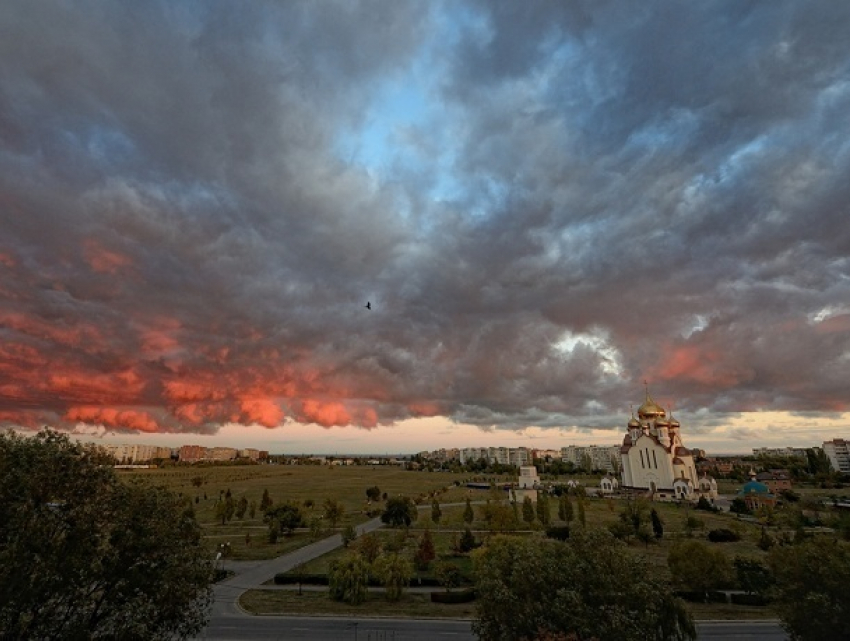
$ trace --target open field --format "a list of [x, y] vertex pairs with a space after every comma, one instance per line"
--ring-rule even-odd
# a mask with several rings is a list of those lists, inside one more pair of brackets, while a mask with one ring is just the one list
[[[346, 512], [336, 528], [367, 521], [366, 510], [379, 508], [383, 503], [369, 505], [365, 489], [376, 486], [389, 496], [402, 495], [420, 497], [424, 504], [430, 504], [429, 494], [437, 492], [441, 503], [463, 500], [467, 493], [466, 487], [455, 487], [455, 481], [464, 482], [474, 476], [466, 474], [409, 471], [393, 466], [242, 465], [238, 466], [178, 466], [146, 470], [118, 470], [121, 478], [165, 487], [191, 500], [212, 552], [222, 543], [230, 542], [232, 559], [255, 559], [272, 558], [310, 542], [307, 534], [300, 532], [289, 538], [282, 538], [274, 546], [267, 542], [267, 530], [258, 507], [265, 489], [276, 504], [292, 500], [301, 505], [306, 520], [321, 516], [323, 502], [329, 498], [342, 502]], [[242, 519], [235, 518], [223, 525], [215, 516], [215, 502], [229, 490], [236, 503], [243, 496], [257, 507], [252, 519], [249, 509]], [[497, 481], [509, 480], [508, 477], [486, 477]]]

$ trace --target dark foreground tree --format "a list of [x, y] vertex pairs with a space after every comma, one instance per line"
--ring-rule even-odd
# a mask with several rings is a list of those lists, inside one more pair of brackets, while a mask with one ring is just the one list
[[119, 482], [110, 463], [97, 449], [72, 443], [67, 437], [47, 430], [29, 439], [9, 432], [0, 436], [0, 637], [7, 639], [83, 639], [100, 638], [145, 639], [185, 638], [198, 634], [205, 626], [211, 595], [212, 568], [190, 505], [165, 489]]
[[536, 638], [544, 633], [574, 635], [578, 639], [603, 639], [607, 641], [626, 641], [634, 639], [652, 639], [656, 641], [680, 641], [696, 639], [694, 624], [681, 601], [673, 597], [669, 587], [644, 560], [633, 554], [606, 531], [581, 532], [566, 542], [515, 537], [496, 537], [474, 554], [474, 570], [476, 579], [477, 609], [473, 630], [484, 641], [503, 641]]
[[817, 537], [799, 545], [776, 547], [771, 550], [768, 560], [776, 582], [774, 596], [783, 626], [795, 641], [834, 641], [850, 639], [850, 589], [850, 546], [833, 538]]
[[416, 520], [417, 516], [417, 509], [413, 501], [409, 497], [401, 496], [388, 498], [384, 511], [381, 516], [382, 523], [383, 522], [391, 527], [409, 527], [412, 522]]

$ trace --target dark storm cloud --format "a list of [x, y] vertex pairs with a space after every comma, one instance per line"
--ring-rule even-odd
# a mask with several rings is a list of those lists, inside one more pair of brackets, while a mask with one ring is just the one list
[[[846, 224], [850, 187], [850, 59], [845, 42], [850, 9], [834, 3], [547, 3], [108, 3], [17, 3], [0, 8], [0, 339], [0, 419], [11, 423], [80, 422], [131, 430], [208, 431], [227, 421], [275, 426], [287, 420], [373, 427], [411, 416], [442, 416], [483, 426], [592, 428], [619, 425], [647, 378], [660, 401], [673, 402], [710, 430], [706, 413], [763, 409], [829, 412], [846, 411], [850, 364], [850, 233]], [[348, 157], [340, 141], [382, 119], [382, 90], [420, 80], [428, 117], [393, 131], [393, 157], [376, 170]]]

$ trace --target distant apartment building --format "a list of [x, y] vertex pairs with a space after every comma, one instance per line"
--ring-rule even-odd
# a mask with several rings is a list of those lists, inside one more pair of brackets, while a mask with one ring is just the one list
[[560, 452], [562, 461], [570, 463], [577, 467], [586, 467], [588, 461], [592, 470], [603, 470], [611, 472], [615, 471], [615, 462], [619, 460], [620, 446], [599, 446], [595, 445], [583, 446], [570, 445], [572, 446], [563, 447]]
[[184, 445], [179, 448], [178, 455], [178, 459], [180, 462], [193, 463], [206, 459], [207, 447], [196, 445]]
[[231, 461], [237, 459], [237, 449], [230, 447], [215, 447], [211, 448], [207, 448], [206, 456], [206, 460], [219, 462], [226, 461]]
[[167, 447], [137, 444], [124, 444], [116, 445], [109, 444], [100, 446], [119, 463], [128, 464], [146, 463], [158, 459], [169, 459], [171, 456], [171, 449]]
[[490, 464], [494, 464], [509, 465], [519, 467], [531, 464], [531, 452], [528, 448], [488, 447], [474, 448], [465, 448], [458, 450], [458, 458], [461, 463], [465, 463], [477, 461], [483, 459]]
[[561, 454], [560, 450], [550, 449], [531, 449], [531, 455], [533, 459], [544, 459], [548, 458], [551, 459], [556, 460], [561, 458]]
[[789, 457], [806, 458], [806, 448], [800, 448], [785, 447], [777, 448], [761, 447], [759, 448], [753, 448], [753, 455], [757, 457], [759, 456], [778, 457]]
[[833, 469], [843, 474], [850, 474], [850, 442], [843, 439], [833, 439], [822, 444], [822, 449], [827, 456]]

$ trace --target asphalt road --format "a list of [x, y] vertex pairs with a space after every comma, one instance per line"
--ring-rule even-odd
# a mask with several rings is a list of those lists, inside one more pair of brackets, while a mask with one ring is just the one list
[[[304, 617], [270, 616], [248, 617], [219, 617], [212, 621], [201, 638], [213, 641], [264, 641], [275, 640], [350, 641], [477, 641], [477, 637], [473, 636], [469, 621], [400, 619], [354, 619], [323, 617]], [[788, 637], [776, 621], [736, 621], [730, 622], [698, 622], [698, 640], [705, 641], [787, 641]]]

